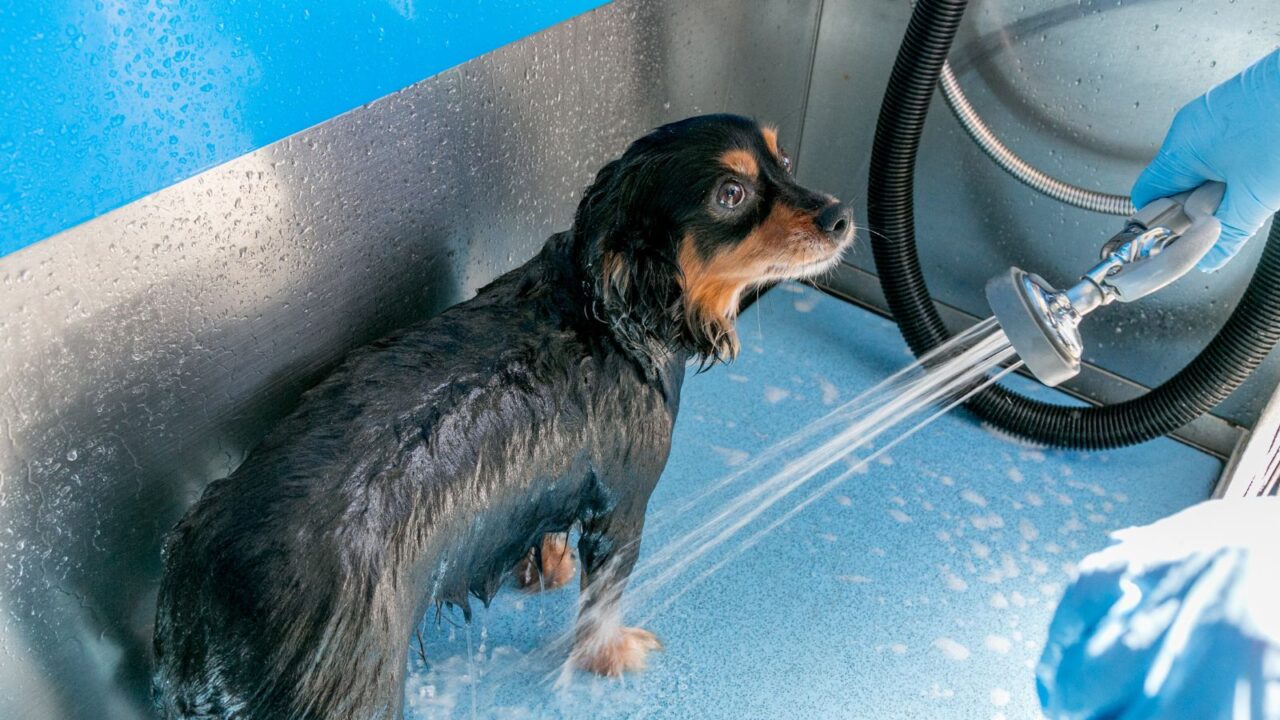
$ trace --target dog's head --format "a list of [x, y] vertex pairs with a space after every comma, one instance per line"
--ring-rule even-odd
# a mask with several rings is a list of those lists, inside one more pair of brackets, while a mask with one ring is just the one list
[[633, 143], [623, 156], [602, 168], [577, 209], [574, 232], [597, 285], [597, 297], [614, 328], [628, 341], [648, 345], [657, 342], [680, 346], [711, 362], [733, 358], [739, 347], [733, 324], [745, 292], [768, 283], [812, 276], [834, 267], [855, 233], [851, 210], [833, 197], [801, 187], [791, 175], [791, 160], [779, 144], [776, 131], [739, 116], [711, 114], [666, 125]]

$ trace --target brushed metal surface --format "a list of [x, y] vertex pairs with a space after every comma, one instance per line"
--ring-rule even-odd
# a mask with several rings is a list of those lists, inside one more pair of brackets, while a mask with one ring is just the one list
[[[1232, 3], [1188, 3], [1177, 0], [988, 0], [972, 3], [951, 58], [965, 92], [1000, 137], [1032, 164], [1060, 178], [1100, 190], [1124, 193], [1156, 150], [1176, 108], [1274, 48], [1280, 40], [1280, 23], [1272, 0], [1238, 0]], [[1094, 264], [1099, 246], [1120, 228], [1116, 219], [1070, 208], [1036, 194], [1003, 173], [969, 141], [938, 95], [931, 109], [917, 169], [917, 231], [923, 270], [935, 299], [976, 316], [990, 315], [982, 294], [986, 280], [1012, 264], [1038, 273], [1056, 285], [1065, 285]], [[911, 8], [909, 2], [845, 2], [825, 2], [798, 171], [802, 179], [844, 197], [865, 198], [870, 149], [881, 96]], [[1186, 364], [1218, 330], [1242, 293], [1262, 248], [1254, 241], [1228, 268], [1211, 275], [1195, 273], [1140, 303], [1101, 310], [1083, 324], [1087, 362], [1147, 387], [1160, 383]], [[1216, 411], [1219, 416], [1240, 425], [1251, 426], [1280, 377], [1280, 360], [1273, 358]], [[869, 251], [851, 258], [858, 268], [875, 271]]]
[[486, 281], [527, 259], [551, 232], [568, 226], [577, 198], [595, 170], [645, 129], [699, 112], [732, 111], [778, 123], [785, 143], [798, 148], [821, 1], [760, 2], [627, 0], [609, 5], [176, 185], [0, 260], [0, 717], [33, 720], [148, 718], [148, 657], [161, 536], [210, 479], [227, 474], [306, 386], [350, 348], [467, 297]]

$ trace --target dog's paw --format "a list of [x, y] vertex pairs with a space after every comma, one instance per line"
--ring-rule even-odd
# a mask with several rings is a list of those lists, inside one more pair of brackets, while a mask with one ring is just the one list
[[564, 533], [549, 533], [543, 536], [541, 547], [541, 567], [537, 560], [538, 553], [533, 549], [515, 566], [515, 579], [518, 587], [528, 592], [538, 592], [561, 587], [574, 577], [576, 570], [575, 556], [568, 545], [568, 536]]
[[573, 661], [577, 667], [606, 677], [617, 677], [625, 673], [645, 669], [647, 656], [650, 651], [661, 649], [661, 644], [653, 633], [639, 628], [623, 627], [618, 629], [614, 636], [606, 640], [597, 640], [590, 643], [590, 647], [577, 647], [573, 654]]

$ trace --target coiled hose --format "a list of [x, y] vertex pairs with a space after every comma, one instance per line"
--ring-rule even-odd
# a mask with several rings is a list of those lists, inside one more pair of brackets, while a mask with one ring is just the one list
[[1136, 210], [1128, 196], [1105, 193], [1081, 187], [1053, 177], [1028, 163], [1002, 142], [981, 117], [969, 101], [948, 63], [943, 63], [939, 83], [944, 99], [961, 126], [990, 159], [1016, 179], [1036, 191], [1060, 202], [1089, 211], [1126, 217], [1133, 215]]
[[[1271, 232], [1252, 280], [1232, 315], [1204, 350], [1174, 377], [1138, 398], [1106, 406], [1085, 408], [1059, 406], [1040, 402], [995, 385], [975, 395], [966, 405], [972, 412], [1002, 429], [1040, 443], [1085, 449], [1104, 449], [1140, 443], [1176, 430], [1216, 406], [1249, 377], [1280, 339], [1280, 221], [1273, 221]], [[895, 62], [878, 121], [872, 155], [868, 201], [874, 259], [889, 308], [910, 348], [919, 357], [950, 338], [931, 300], [915, 246], [913, 189], [915, 162], [932, 95], [967, 4], [967, 0], [918, 0]]]

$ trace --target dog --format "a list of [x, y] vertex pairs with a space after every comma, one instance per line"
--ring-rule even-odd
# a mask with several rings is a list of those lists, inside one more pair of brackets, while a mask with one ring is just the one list
[[[646, 505], [667, 460], [686, 367], [729, 361], [739, 352], [734, 323], [745, 293], [779, 281], [812, 276], [833, 268], [853, 238], [852, 212], [835, 198], [800, 187], [774, 130], [739, 116], [711, 114], [665, 125], [644, 136], [599, 171], [577, 208], [571, 229], [552, 236], [532, 260], [493, 281], [470, 300], [353, 352], [277, 426], [229, 477], [212, 482], [167, 538], [155, 627], [155, 701], [163, 716], [172, 719], [296, 720], [399, 719], [410, 638], [427, 610], [456, 605], [470, 620], [469, 596], [488, 603], [521, 559], [555, 565], [552, 581], [566, 581], [563, 534], [576, 525], [583, 588], [570, 658], [579, 667], [610, 677], [641, 668], [658, 642], [650, 632], [622, 625], [618, 602], [638, 555]], [[549, 562], [548, 542], [562, 557]]]

